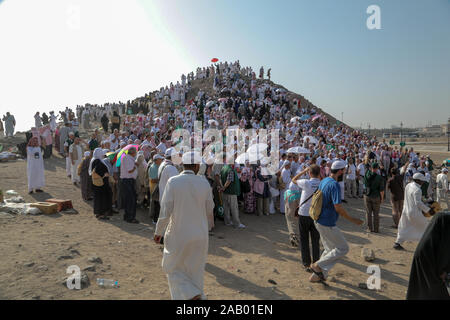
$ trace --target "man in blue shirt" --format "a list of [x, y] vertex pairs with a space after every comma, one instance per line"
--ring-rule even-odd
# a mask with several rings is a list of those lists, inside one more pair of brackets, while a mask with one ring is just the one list
[[319, 186], [323, 196], [322, 201], [322, 210], [319, 218], [315, 223], [316, 229], [319, 231], [324, 250], [319, 260], [311, 265], [311, 269], [314, 273], [310, 278], [310, 282], [318, 282], [325, 281], [330, 269], [342, 258], [348, 253], [349, 247], [343, 235], [340, 230], [336, 225], [339, 215], [358, 225], [364, 224], [362, 220], [350, 216], [342, 206], [341, 193], [341, 189], [339, 183], [342, 179], [345, 171], [346, 163], [341, 160], [337, 160], [332, 164], [330, 177], [323, 179]]

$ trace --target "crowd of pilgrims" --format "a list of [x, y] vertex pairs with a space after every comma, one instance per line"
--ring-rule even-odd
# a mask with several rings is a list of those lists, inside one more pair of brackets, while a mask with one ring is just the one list
[[[208, 129], [219, 129], [225, 135], [228, 128], [279, 130], [279, 171], [266, 175], [262, 170], [267, 164], [267, 157], [254, 162], [222, 164], [214, 147], [207, 156], [198, 174], [204, 176], [211, 185], [215, 204], [215, 216], [224, 220], [225, 225], [244, 229], [239, 213], [262, 215], [285, 214], [290, 244], [299, 246], [298, 216], [307, 216], [307, 210], [297, 210], [301, 206], [309, 204], [302, 192], [329, 176], [333, 161], [342, 160], [346, 162], [345, 176], [340, 183], [342, 200], [366, 196], [367, 227], [370, 232], [379, 232], [379, 210], [388, 189], [393, 207], [393, 227], [397, 227], [402, 211], [405, 186], [417, 172], [422, 172], [427, 181], [422, 187], [424, 199], [434, 198], [433, 161], [412, 149], [393, 147], [359, 131], [351, 129], [338, 121], [333, 122], [309, 101], [300, 96], [295, 96], [270, 81], [270, 68], [265, 76], [263, 66], [258, 75], [249, 67], [242, 68], [237, 60], [233, 63], [218, 63], [181, 76], [181, 81], [128, 102], [78, 106], [75, 111], [67, 108], [56, 116], [52, 111], [50, 115], [35, 113], [36, 128], [47, 126], [53, 135], [53, 146], [66, 160], [66, 173], [75, 185], [80, 185], [83, 199], [87, 201], [94, 200], [94, 213], [98, 219], [107, 219], [121, 209], [125, 209], [124, 220], [131, 223], [139, 223], [136, 219], [136, 207], [149, 208], [153, 222], [157, 223], [160, 201], [168, 180], [182, 171], [182, 166], [172, 163], [175, 141], [170, 140], [175, 129], [186, 129], [192, 134], [191, 141], [194, 146], [194, 121], [202, 121], [203, 133]], [[80, 139], [79, 129], [96, 129], [88, 139]], [[123, 155], [121, 167], [116, 166], [117, 152], [128, 147], [128, 154]], [[292, 147], [305, 147], [309, 152], [287, 152]], [[317, 177], [309, 177], [311, 167], [318, 173]], [[31, 138], [29, 146], [36, 147], [37, 141]], [[272, 152], [269, 134], [267, 153]], [[212, 230], [217, 221], [209, 221], [209, 226]], [[192, 87], [200, 80], [204, 87]], [[249, 146], [259, 140], [245, 140]], [[92, 184], [100, 176], [104, 182]], [[210, 142], [202, 140], [203, 149]], [[38, 182], [36, 189], [40, 191], [41, 187]]]

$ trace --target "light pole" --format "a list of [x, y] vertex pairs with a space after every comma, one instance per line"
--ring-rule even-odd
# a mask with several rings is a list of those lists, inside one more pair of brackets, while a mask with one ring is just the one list
[[401, 127], [400, 134], [400, 144], [402, 141], [402, 130], [403, 124], [401, 121], [400, 126]]
[[448, 119], [447, 129], [448, 143], [448, 151], [450, 151], [450, 116]]
[[345, 113], [341, 112], [341, 121], [343, 124], [343, 114]]

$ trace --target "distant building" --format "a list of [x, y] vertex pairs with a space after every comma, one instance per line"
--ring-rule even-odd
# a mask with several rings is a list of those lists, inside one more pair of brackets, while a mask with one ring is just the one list
[[420, 131], [423, 135], [428, 136], [440, 136], [446, 134], [447, 130], [447, 125], [433, 125], [423, 128], [421, 128]]

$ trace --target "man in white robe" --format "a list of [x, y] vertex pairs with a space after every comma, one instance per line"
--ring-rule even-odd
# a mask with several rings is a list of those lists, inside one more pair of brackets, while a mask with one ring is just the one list
[[76, 185], [81, 182], [80, 181], [80, 177], [78, 174], [78, 167], [82, 161], [83, 155], [83, 150], [80, 144], [80, 138], [76, 137], [75, 136], [74, 143], [70, 145], [69, 150], [69, 156], [71, 163], [71, 179], [73, 184]]
[[59, 131], [60, 137], [59, 135], [60, 143], [60, 153], [63, 154], [65, 153], [64, 144], [68, 138], [69, 134], [71, 131], [71, 124], [69, 123], [65, 123], [65, 126], [60, 129]]
[[448, 210], [448, 194], [449, 188], [447, 175], [448, 173], [448, 169], [444, 167], [441, 171], [441, 173], [437, 175], [436, 182], [437, 187], [436, 190], [437, 195], [437, 199], [436, 201], [440, 204], [441, 208], [447, 208]]
[[424, 232], [428, 225], [429, 221], [424, 215], [424, 213], [433, 214], [433, 209], [425, 205], [422, 201], [422, 193], [421, 186], [426, 180], [425, 176], [420, 173], [415, 173], [413, 176], [413, 180], [406, 186], [405, 191], [404, 205], [401, 217], [399, 222], [397, 238], [394, 245], [394, 249], [399, 250], [404, 250], [401, 244], [406, 241], [420, 241]]
[[42, 152], [38, 142], [38, 138], [36, 137], [31, 138], [27, 147], [27, 168], [28, 188], [29, 194], [33, 193], [34, 188], [38, 192], [42, 192], [41, 188], [45, 186], [44, 164]]
[[184, 170], [180, 175], [173, 177], [168, 181], [161, 204], [160, 215], [156, 227], [154, 239], [156, 243], [160, 243], [164, 230], [164, 248], [162, 264], [163, 270], [167, 275], [172, 300], [193, 300], [206, 299], [204, 292], [204, 273], [208, 249], [208, 219], [212, 218], [214, 205], [211, 188], [207, 180], [197, 175], [202, 160], [200, 154], [195, 152], [187, 152], [182, 158]]
[[159, 189], [159, 201], [161, 202], [164, 194], [165, 188], [167, 183], [170, 178], [179, 174], [178, 170], [176, 168], [171, 160], [172, 156], [173, 155], [175, 151], [173, 148], [170, 148], [166, 150], [165, 157], [165, 161], [160, 165], [158, 169]]
[[34, 117], [35, 121], [35, 127], [38, 128], [42, 127], [42, 123], [41, 119], [40, 114], [41, 113], [37, 112]]
[[50, 114], [50, 123], [49, 121], [51, 131], [54, 132], [55, 132], [56, 128], [57, 128], [57, 124], [56, 121], [57, 117], [55, 115], [53, 111], [51, 111]]
[[7, 112], [3, 119], [5, 127], [5, 136], [8, 137], [13, 137], [14, 135], [14, 131], [16, 123], [14, 116]]

